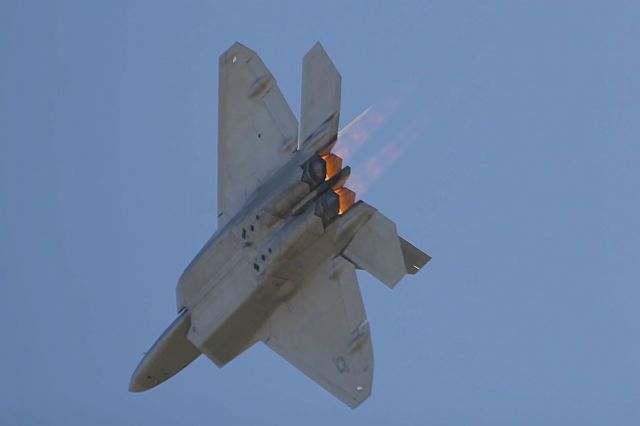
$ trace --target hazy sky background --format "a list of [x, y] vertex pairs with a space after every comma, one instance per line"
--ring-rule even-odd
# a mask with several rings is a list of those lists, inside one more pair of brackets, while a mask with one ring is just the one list
[[[132, 1], [0, 1], [0, 325], [0, 425], [235, 425], [640, 425], [640, 193], [640, 1], [476, 1], [356, 2]], [[260, 343], [220, 370], [203, 356], [164, 385], [144, 394], [127, 393], [129, 377], [142, 355], [175, 316], [175, 281], [216, 227], [217, 57], [237, 40], [257, 51], [274, 75], [295, 113], [299, 112], [301, 58], [316, 41], [321, 41], [342, 74], [342, 125], [370, 105], [387, 117], [349, 164], [359, 171], [390, 142], [405, 150], [363, 197], [396, 222], [402, 235], [434, 256], [427, 268], [391, 291], [365, 273], [358, 273], [373, 336], [375, 359], [374, 388], [371, 398], [353, 412]]]

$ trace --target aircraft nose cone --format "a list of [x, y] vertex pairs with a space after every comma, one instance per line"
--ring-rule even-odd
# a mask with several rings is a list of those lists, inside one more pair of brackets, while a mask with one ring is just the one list
[[148, 388], [142, 385], [133, 377], [132, 377], [129, 383], [129, 389], [128, 387], [129, 392], [142, 392], [148, 389]]

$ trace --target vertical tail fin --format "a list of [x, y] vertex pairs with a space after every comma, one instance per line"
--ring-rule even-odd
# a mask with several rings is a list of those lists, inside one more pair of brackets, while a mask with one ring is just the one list
[[337, 136], [339, 120], [341, 93], [341, 76], [320, 43], [316, 43], [303, 59], [302, 88], [302, 96], [300, 120], [300, 136], [299, 141], [301, 145], [322, 125], [329, 122], [332, 128], [328, 129], [333, 139]]

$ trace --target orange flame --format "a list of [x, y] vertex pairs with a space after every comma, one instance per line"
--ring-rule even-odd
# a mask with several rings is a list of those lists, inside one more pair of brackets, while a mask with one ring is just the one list
[[322, 158], [326, 164], [326, 172], [325, 181], [329, 180], [338, 173], [342, 169], [342, 165], [343, 161], [337, 154], [329, 153], [322, 156]]
[[348, 188], [342, 187], [333, 191], [338, 195], [339, 199], [339, 214], [341, 215], [345, 213], [355, 202], [355, 198], [356, 194]]
[[[401, 98], [389, 98], [380, 106], [371, 106], [366, 109], [340, 131], [335, 145], [337, 148], [335, 153], [329, 153], [322, 156], [327, 168], [325, 180], [329, 180], [343, 168], [343, 161], [348, 160], [387, 119], [397, 110], [401, 103]], [[345, 187], [334, 188], [334, 192], [339, 196], [339, 214], [342, 215], [354, 205], [356, 198], [356, 192], [365, 191], [402, 153], [396, 145], [388, 144], [373, 157], [366, 161], [361, 170], [355, 175], [354, 184], [350, 185], [355, 191]]]

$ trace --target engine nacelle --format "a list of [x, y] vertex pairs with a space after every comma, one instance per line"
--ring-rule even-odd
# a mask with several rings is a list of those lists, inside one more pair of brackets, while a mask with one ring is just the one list
[[289, 183], [285, 183], [284, 187], [266, 206], [264, 210], [269, 213], [272, 220], [265, 225], [270, 226], [280, 218], [284, 218], [291, 210], [294, 206], [319, 185], [325, 181], [327, 170], [326, 162], [318, 155], [314, 155], [298, 168], [297, 168], [289, 175], [287, 179]]
[[319, 197], [316, 201], [315, 207], [314, 209], [315, 215], [321, 218], [325, 228], [336, 218], [338, 217], [340, 210], [340, 199], [337, 193], [332, 190], [328, 190]]

